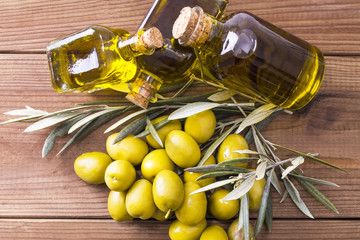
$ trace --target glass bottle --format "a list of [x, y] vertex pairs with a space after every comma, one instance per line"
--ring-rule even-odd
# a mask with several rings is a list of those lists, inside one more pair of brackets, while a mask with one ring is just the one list
[[[161, 49], [157, 49], [152, 55], [143, 55], [136, 58], [138, 63], [141, 68], [159, 77], [161, 81], [158, 85], [160, 88], [161, 82], [170, 83], [183, 80], [188, 81], [191, 74], [191, 70], [197, 61], [193, 49], [189, 48], [183, 47], [172, 37], [172, 27], [181, 9], [187, 6], [201, 6], [206, 13], [217, 18], [221, 17], [228, 3], [228, 0], [155, 0], [152, 6], [143, 20], [138, 29], [147, 28], [153, 26], [158, 28], [161, 32], [164, 38], [164, 45]], [[139, 88], [148, 94], [149, 101], [156, 101], [155, 93], [151, 94], [151, 89], [145, 89], [151, 86], [149, 84], [149, 80], [155, 84], [152, 78], [145, 77], [144, 79], [138, 78], [139, 79], [131, 84], [132, 90], [131, 94], [133, 98], [138, 92]]]
[[131, 36], [126, 30], [120, 29], [113, 29], [101, 26], [91, 26], [91, 27], [60, 39], [55, 40], [49, 43], [47, 47], [47, 53], [53, 88], [59, 92], [91, 92], [99, 89], [116, 87], [118, 84], [125, 83], [132, 80], [138, 75], [140, 70], [134, 58], [143, 54], [149, 55], [153, 53], [155, 48], [160, 48], [163, 44], [163, 39], [160, 31], [156, 28], [151, 28], [145, 31], [141, 29], [135, 35]]
[[246, 95], [259, 100], [272, 103], [282, 108], [294, 110], [304, 107], [315, 95], [320, 87], [324, 74], [325, 65], [323, 55], [319, 49], [265, 21], [247, 12], [242, 12], [231, 15], [222, 23], [204, 13], [200, 7], [184, 9], [175, 23], [173, 29], [173, 34], [181, 45], [199, 49], [205, 67], [219, 80], [226, 86]]

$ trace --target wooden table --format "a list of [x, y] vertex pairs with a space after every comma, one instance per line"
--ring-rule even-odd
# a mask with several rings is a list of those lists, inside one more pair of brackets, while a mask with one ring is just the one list
[[[258, 239], [360, 239], [360, 163], [359, 159], [360, 131], [360, 0], [256, 0], [231, 0], [227, 12], [247, 10], [304, 39], [319, 47], [325, 53], [326, 65], [326, 74], [322, 87], [313, 103], [306, 109], [293, 115], [281, 115], [264, 130], [266, 137], [273, 142], [304, 152], [319, 153], [321, 158], [350, 171], [344, 173], [308, 160], [302, 168], [306, 175], [338, 183], [339, 188], [322, 185], [317, 186], [336, 206], [340, 213], [336, 214], [325, 208], [304, 191], [299, 192], [316, 220], [307, 219], [288, 198], [280, 205], [278, 194], [274, 194], [274, 222], [272, 234], [263, 229]], [[23, 133], [26, 123], [0, 125], [0, 239], [169, 239], [167, 232], [170, 222], [163, 223], [137, 220], [126, 223], [118, 223], [111, 219], [107, 211], [107, 200], [108, 190], [105, 185], [97, 186], [89, 185], [78, 178], [73, 169], [74, 159], [83, 152], [96, 151], [105, 151], [105, 140], [108, 135], [103, 134], [104, 126], [84, 140], [69, 148], [67, 152], [57, 157], [55, 153], [60, 150], [67, 139], [59, 139], [54, 151], [49, 157], [41, 158], [42, 145], [51, 128], [32, 133]], [[72, 1], [68, 0], [0, 0], [0, 113], [15, 109], [22, 109], [26, 105], [51, 112], [71, 107], [76, 103], [112, 99], [118, 97], [112, 92], [98, 92], [94, 94], [60, 95], [52, 90], [45, 51], [46, 44], [52, 39], [69, 34], [85, 27], [96, 24], [127, 29], [133, 33], [151, 5], [151, 0]], [[0, 121], [9, 120], [9, 116], [0, 114]]]

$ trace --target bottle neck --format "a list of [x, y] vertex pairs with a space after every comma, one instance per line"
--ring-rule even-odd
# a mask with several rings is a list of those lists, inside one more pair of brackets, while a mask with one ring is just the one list
[[197, 49], [203, 50], [204, 48], [210, 51], [216, 49], [220, 43], [224, 32], [224, 24], [218, 21], [212, 17], [207, 15], [203, 11], [200, 7], [196, 7], [192, 8], [186, 7], [181, 12], [177, 20], [175, 21], [173, 29], [173, 34], [176, 39], [178, 39], [179, 44], [183, 46], [188, 46]]
[[119, 38], [118, 45], [119, 52], [123, 58], [128, 61], [140, 55], [150, 55], [158, 48], [162, 47], [163, 43], [163, 38], [161, 32], [157, 28], [153, 27], [147, 30], [140, 29], [136, 34], [126, 39]]

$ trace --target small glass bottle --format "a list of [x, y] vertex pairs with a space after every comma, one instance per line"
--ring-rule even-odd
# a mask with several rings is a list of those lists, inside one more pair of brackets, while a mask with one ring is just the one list
[[181, 45], [199, 49], [205, 67], [219, 80], [226, 86], [250, 97], [266, 102], [270, 102], [282, 108], [296, 110], [305, 106], [315, 95], [320, 87], [324, 74], [325, 65], [323, 54], [315, 47], [306, 42], [247, 12], [242, 12], [231, 15], [222, 23], [204, 13], [200, 7], [188, 8], [183, 9], [173, 27], [173, 34]]
[[131, 36], [126, 30], [120, 29], [113, 29], [101, 26], [93, 26], [60, 39], [55, 40], [49, 43], [47, 47], [47, 53], [53, 88], [59, 92], [90, 92], [101, 89], [116, 87], [117, 85], [131, 81], [138, 75], [140, 70], [134, 58], [143, 54], [149, 55], [153, 53], [154, 49], [162, 47], [163, 43], [163, 39], [159, 30], [155, 27], [147, 30], [139, 30], [135, 35]]
[[[179, 81], [188, 81], [191, 74], [192, 74], [191, 69], [195, 68], [196, 58], [193, 49], [181, 46], [172, 36], [172, 27], [181, 9], [187, 6], [199, 6], [203, 8], [206, 13], [217, 18], [221, 17], [228, 3], [228, 0], [155, 0], [139, 27], [139, 29], [146, 28], [153, 26], [158, 28], [161, 32], [164, 38], [164, 45], [161, 49], [157, 49], [152, 55], [143, 55], [136, 58], [138, 63], [141, 68], [159, 77], [161, 81], [158, 86], [159, 88], [162, 83], [171, 83]], [[143, 93], [147, 94], [153, 90], [148, 83], [152, 81], [152, 85], [156, 84], [146, 76], [142, 81], [139, 77], [136, 82], [131, 83], [132, 90], [131, 94], [133, 98], [139, 89], [143, 89]], [[151, 98], [150, 101], [156, 101], [155, 94], [150, 94]], [[144, 90], [150, 86], [151, 89]], [[144, 98], [140, 98], [142, 103], [143, 99]]]

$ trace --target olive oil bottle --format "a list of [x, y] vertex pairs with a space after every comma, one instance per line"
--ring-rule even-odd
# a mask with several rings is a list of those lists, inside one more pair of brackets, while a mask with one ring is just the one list
[[173, 27], [173, 34], [182, 46], [188, 46], [199, 49], [204, 66], [209, 70], [214, 77], [221, 81], [223, 85], [258, 100], [272, 103], [284, 109], [295, 110], [302, 108], [314, 97], [320, 87], [324, 74], [325, 65], [323, 55], [319, 49], [306, 42], [247, 12], [236, 13], [226, 18], [223, 23], [205, 14], [200, 7], [187, 7], [182, 10]]
[[[162, 47], [163, 43], [163, 39], [160, 31], [156, 28], [151, 28], [145, 31], [141, 29], [132, 37], [126, 30], [120, 29], [113, 29], [101, 26], [93, 26], [60, 39], [55, 40], [49, 43], [47, 47], [47, 53], [53, 88], [59, 92], [91, 92], [99, 89], [116, 87], [117, 85], [131, 81], [140, 74], [140, 69], [135, 60], [136, 56], [152, 54], [156, 48]], [[148, 75], [143, 73], [141, 75]]]
[[[221, 17], [228, 3], [228, 0], [155, 0], [155, 1], [140, 25], [138, 29], [148, 28], [153, 26], [158, 28], [161, 32], [164, 38], [164, 45], [162, 48], [158, 49], [151, 55], [143, 55], [136, 58], [138, 63], [141, 68], [159, 77], [160, 81], [158, 87], [160, 87], [161, 83], [170, 83], [178, 81], [188, 81], [191, 74], [191, 70], [197, 61], [193, 49], [181, 46], [172, 36], [172, 27], [181, 9], [187, 6], [199, 6], [203, 8], [206, 13], [217, 18]], [[135, 95], [139, 93], [138, 90], [145, 92], [148, 97], [138, 96], [141, 101], [142, 102], [147, 100], [143, 98], [149, 98], [148, 101], [156, 101], [155, 94], [151, 94], [152, 89], [146, 89], [147, 87], [151, 87], [149, 80], [155, 84], [152, 78], [145, 76], [146, 79], [137, 78], [137, 80], [131, 83], [132, 92], [131, 93], [133, 99]]]

